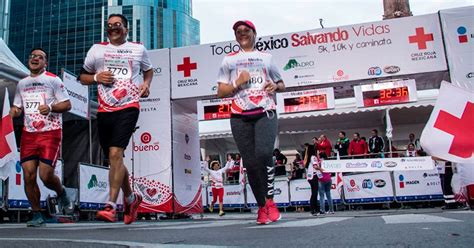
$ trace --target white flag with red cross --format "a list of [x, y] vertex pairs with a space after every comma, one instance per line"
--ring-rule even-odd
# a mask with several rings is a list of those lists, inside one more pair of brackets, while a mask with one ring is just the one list
[[10, 109], [10, 105], [8, 91], [5, 87], [5, 94], [3, 108], [2, 117], [0, 123], [1, 132], [0, 139], [0, 169], [11, 162], [16, 162], [18, 159], [18, 155], [15, 137], [13, 126], [13, 122], [12, 118], [9, 114]]
[[474, 163], [474, 92], [454, 86], [450, 83], [443, 81], [440, 88], [439, 95], [429, 120], [426, 125], [422, 133], [420, 141], [423, 148], [429, 155], [435, 156], [445, 160], [460, 163]]

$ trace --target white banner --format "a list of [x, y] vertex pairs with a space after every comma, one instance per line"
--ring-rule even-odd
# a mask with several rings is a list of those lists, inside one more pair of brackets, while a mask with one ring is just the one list
[[71, 74], [64, 70], [63, 75], [63, 82], [68, 92], [72, 107], [69, 112], [76, 115], [84, 118], [88, 120], [90, 116], [89, 109], [89, 97], [88, 86], [83, 85], [77, 80], [75, 76]]
[[391, 158], [356, 159], [330, 160], [325, 160], [322, 162], [322, 166], [326, 171], [331, 172], [364, 172], [387, 171], [397, 171], [420, 170], [429, 170], [434, 169], [434, 162], [430, 156], [424, 157], [413, 157]]
[[[80, 172], [79, 181], [79, 205], [81, 209], [99, 209], [103, 208], [109, 199], [109, 169], [101, 166], [97, 166], [79, 163], [79, 168]], [[116, 203], [119, 205], [123, 205], [123, 192], [120, 190], [119, 196]]]
[[[223, 203], [224, 207], [229, 208], [239, 208], [244, 207], [245, 202], [245, 198], [243, 189], [241, 185], [224, 185], [224, 192]], [[208, 191], [208, 204], [211, 205], [213, 198], [212, 190], [210, 186], [209, 185], [207, 189]], [[218, 206], [218, 201], [217, 201], [214, 206], [216, 209]]]
[[[9, 203], [9, 208], [29, 208], [30, 206], [29, 202], [27, 199], [24, 189], [24, 181], [23, 170], [21, 166], [19, 160], [15, 163], [10, 163], [7, 165], [9, 169], [9, 195], [8, 199]], [[37, 181], [40, 192], [41, 207], [45, 207], [45, 201], [48, 195], [52, 196], [56, 196], [56, 192], [46, 188], [40, 178], [39, 179], [39, 172], [37, 176]], [[63, 164], [61, 160], [58, 160], [54, 171], [56, 176], [58, 176], [62, 183], [63, 177]]]
[[[309, 202], [311, 195], [311, 188], [309, 182], [305, 179], [299, 179], [297, 180], [291, 180], [290, 183], [290, 189], [289, 187], [291, 205], [308, 205], [311, 203]], [[337, 204], [341, 202], [341, 189], [337, 189], [336, 182], [336, 176], [332, 177], [331, 195], [333, 202]]]
[[473, 20], [474, 6], [467, 6], [461, 8], [442, 10], [440, 11], [440, 15], [443, 31], [450, 74], [451, 81], [454, 85], [474, 91], [474, 24]]
[[201, 196], [202, 204], [203, 208], [208, 207], [207, 190], [207, 185], [206, 187], [204, 183], [202, 183], [202, 187]]
[[376, 172], [372, 173], [367, 173], [352, 175], [347, 175], [343, 177], [344, 198], [346, 203], [357, 203], [380, 202], [389, 202], [394, 200], [394, 196], [391, 177], [389, 172]]
[[395, 186], [395, 193], [397, 201], [420, 201], [428, 200], [443, 199], [443, 192], [442, 192], [440, 176], [436, 170], [430, 170], [426, 171], [414, 171], [398, 172], [394, 172]]
[[277, 113], [279, 114], [300, 112], [333, 109], [335, 105], [334, 89], [331, 87], [326, 88], [315, 89], [300, 91], [296, 91], [280, 93], [277, 93]]
[[173, 123], [173, 172], [174, 188], [173, 190], [175, 197], [174, 211], [180, 213], [198, 213], [202, 212], [201, 199], [201, 183], [200, 150], [199, 130], [197, 116], [195, 113], [190, 113], [185, 107], [175, 101], [172, 107], [173, 115], [172, 119]]
[[290, 205], [289, 188], [289, 184], [287, 180], [275, 180], [274, 183], [274, 201], [279, 207], [288, 206]]
[[[376, 22], [352, 25], [333, 28], [318, 29], [263, 37], [257, 37], [256, 49], [272, 53], [276, 66], [280, 69], [284, 81], [287, 87], [291, 87], [392, 76], [437, 71], [447, 70], [438, 14], [425, 15], [393, 19]], [[218, 43], [171, 49], [171, 55], [172, 99], [214, 95], [217, 91], [217, 74], [224, 56], [229, 53], [239, 51], [239, 45], [234, 41], [227, 41]]]
[[133, 135], [128, 147], [125, 151], [125, 155], [124, 162], [130, 173], [131, 179], [134, 175], [134, 190], [139, 192], [143, 197], [143, 201], [139, 209], [140, 212], [172, 212], [172, 190], [171, 167], [171, 111], [169, 81], [169, 49], [148, 51], [153, 65], [154, 74], [150, 90], [150, 95], [146, 98], [140, 98], [140, 116], [137, 125], [139, 127]]

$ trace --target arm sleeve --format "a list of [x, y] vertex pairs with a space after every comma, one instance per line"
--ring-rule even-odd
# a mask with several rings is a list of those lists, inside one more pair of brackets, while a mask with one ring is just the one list
[[142, 58], [141, 62], [140, 67], [142, 71], [147, 71], [153, 68], [151, 61], [149, 57], [148, 52], [144, 46], [143, 49]]
[[227, 162], [224, 168], [220, 169], [223, 171], [221, 172], [224, 172], [232, 168], [234, 164], [234, 162], [230, 161], [231, 162]]
[[217, 82], [225, 83], [227, 84], [231, 84], [230, 70], [228, 65], [226, 57], [223, 60], [219, 70], [217, 78]]
[[206, 173], [210, 173], [210, 171], [208, 167], [206, 166], [201, 166], [201, 169], [205, 171]]
[[14, 98], [13, 105], [19, 108], [22, 108], [23, 107], [22, 102], [22, 98], [20, 93], [20, 89], [18, 88], [21, 88], [17, 85]]
[[95, 68], [95, 60], [96, 60], [94, 51], [96, 47], [96, 45], [93, 45], [89, 50], [84, 60], [84, 64], [83, 66], [84, 70], [85, 70], [90, 73], [96, 73], [97, 68]]
[[67, 90], [62, 81], [58, 76], [55, 81], [54, 91], [56, 102], [56, 103], [63, 102], [69, 100], [69, 96]]

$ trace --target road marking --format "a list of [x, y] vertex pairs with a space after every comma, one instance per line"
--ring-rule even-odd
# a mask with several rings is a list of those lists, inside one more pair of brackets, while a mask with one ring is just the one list
[[382, 216], [386, 224], [399, 224], [420, 223], [432, 223], [453, 222], [463, 222], [460, 220], [454, 219], [436, 216], [423, 214], [405, 214], [403, 215], [396, 215]]
[[236, 225], [247, 224], [254, 223], [254, 221], [236, 220], [219, 220], [221, 221], [203, 222], [198, 222], [200, 223], [192, 222], [187, 222], [181, 223], [174, 225], [163, 226], [147, 227], [130, 228], [129, 230], [160, 230], [158, 229], [175, 230], [187, 229], [198, 228], [203, 228], [220, 227]]
[[120, 245], [129, 247], [140, 248], [168, 248], [175, 247], [198, 248], [211, 247], [220, 248], [229, 247], [227, 246], [218, 246], [202, 245], [198, 245], [190, 244], [192, 245], [180, 244], [165, 244], [147, 243], [137, 242], [119, 241], [97, 240], [90, 240], [84, 239], [86, 240], [66, 239], [58, 239], [36, 238], [0, 238], [0, 241], [16, 241], [20, 242], [31, 241], [35, 242], [39, 241], [56, 242], [69, 242], [89, 244], [99, 244]]
[[313, 218], [304, 220], [288, 221], [280, 221], [275, 223], [271, 223], [267, 225], [261, 225], [250, 227], [248, 227], [252, 229], [257, 228], [271, 228], [292, 227], [308, 227], [326, 224], [334, 222], [344, 221], [345, 220], [351, 219], [354, 217], [327, 217], [323, 218]]

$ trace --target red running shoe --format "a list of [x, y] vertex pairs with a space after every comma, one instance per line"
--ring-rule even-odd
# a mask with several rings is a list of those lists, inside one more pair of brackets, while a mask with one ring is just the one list
[[269, 223], [270, 221], [268, 217], [267, 208], [265, 207], [259, 207], [258, 211], [257, 222], [258, 225], [265, 225]]
[[276, 205], [273, 200], [274, 199], [268, 199], [266, 202], [265, 208], [267, 209], [268, 217], [268, 218], [271, 222], [275, 222], [281, 219], [281, 215]]
[[96, 215], [96, 219], [102, 220], [108, 222], [115, 222], [116, 220], [116, 211], [111, 205], [107, 204], [106, 204], [103, 210], [98, 211]]
[[135, 192], [134, 193], [135, 199], [131, 204], [127, 204], [126, 200], [124, 200], [124, 224], [130, 224], [136, 220], [137, 216], [137, 211], [139, 206], [142, 201], [142, 196], [139, 194]]

